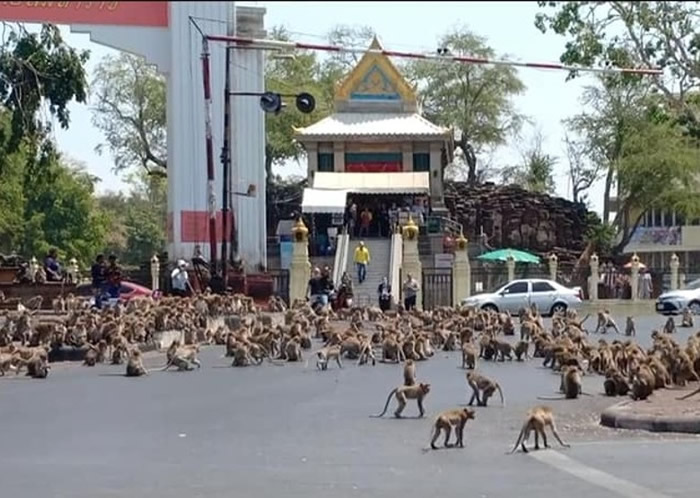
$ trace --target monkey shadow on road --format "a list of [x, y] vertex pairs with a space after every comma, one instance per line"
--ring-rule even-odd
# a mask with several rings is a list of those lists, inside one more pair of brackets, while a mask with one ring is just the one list
[[[439, 352], [427, 362], [417, 362], [417, 381], [432, 384], [425, 401], [426, 417], [418, 418], [417, 404], [409, 399], [401, 420], [393, 418], [394, 399], [383, 419], [368, 417], [382, 412], [388, 393], [403, 382], [401, 365], [358, 366], [347, 360], [342, 370], [331, 365], [324, 373], [315, 369], [314, 360], [277, 367], [267, 363], [246, 368], [231, 368], [220, 347], [205, 347], [201, 356], [203, 368], [190, 372], [156, 372], [135, 382], [123, 377], [124, 366], [68, 367], [54, 370], [46, 381], [13, 382], [0, 378], [0, 439], [8, 450], [0, 458], [0, 480], [3, 497], [63, 496], [93, 498], [124, 496], [215, 497], [233, 494], [237, 496], [355, 496], [362, 493], [373, 497], [420, 496], [438, 491], [445, 496], [470, 496], [507, 496], [538, 497], [555, 491], [566, 492], [568, 498], [606, 498], [618, 495], [524, 455], [503, 455], [512, 448], [528, 408], [541, 403], [536, 396], [555, 394], [560, 377], [541, 367], [541, 358], [524, 362], [479, 362], [478, 370], [502, 384], [506, 402], [503, 408], [497, 396], [490, 399], [488, 407], [474, 407], [475, 419], [467, 422], [463, 449], [422, 452], [428, 446], [434, 417], [440, 411], [465, 405], [470, 400], [459, 353]], [[617, 400], [601, 397], [602, 377], [584, 376], [584, 390], [592, 394], [573, 401], [547, 401], [555, 409], [560, 434], [573, 447], [562, 453], [574, 459], [580, 453], [590, 466], [602, 467], [590, 455], [589, 441], [602, 441], [597, 452], [634, 443], [639, 433], [606, 429], [598, 426], [599, 411]], [[652, 329], [663, 325], [664, 317], [650, 315], [637, 320], [638, 340], [644, 345]], [[633, 469], [634, 451], [620, 449], [618, 455]], [[147, 359], [148, 369], [164, 366], [163, 354]], [[654, 468], [653, 457], [645, 457], [640, 472]]]

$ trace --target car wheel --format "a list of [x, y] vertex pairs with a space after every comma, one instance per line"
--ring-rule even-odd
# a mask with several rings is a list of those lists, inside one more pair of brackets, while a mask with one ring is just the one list
[[688, 306], [689, 310], [694, 314], [700, 314], [700, 302], [698, 301], [692, 301]]
[[567, 305], [563, 303], [557, 303], [552, 306], [551, 311], [551, 315], [553, 315], [557, 313], [562, 313], [566, 312], [567, 308]]
[[487, 304], [483, 306], [482, 307], [481, 309], [485, 311], [489, 311], [498, 312], [498, 308], [495, 305], [491, 304]]

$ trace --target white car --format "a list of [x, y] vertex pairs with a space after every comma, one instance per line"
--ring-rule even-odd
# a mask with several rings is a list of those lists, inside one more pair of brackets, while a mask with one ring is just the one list
[[580, 287], [568, 288], [552, 280], [540, 279], [522, 279], [513, 281], [504, 285], [492, 293], [484, 293], [475, 295], [463, 300], [462, 305], [473, 306], [483, 309], [489, 309], [499, 312], [506, 312], [510, 314], [517, 314], [521, 308], [528, 307], [535, 303], [538, 310], [544, 315], [562, 312], [568, 309], [579, 309], [583, 299], [583, 292]]
[[661, 314], [666, 315], [677, 314], [682, 312], [684, 308], [688, 308], [695, 314], [700, 314], [700, 278], [687, 284], [685, 289], [665, 292], [658, 297], [656, 303], [656, 311]]

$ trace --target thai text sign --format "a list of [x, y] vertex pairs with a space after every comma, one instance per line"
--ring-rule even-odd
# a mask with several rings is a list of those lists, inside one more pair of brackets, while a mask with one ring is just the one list
[[7, 21], [38, 23], [69, 24], [90, 24], [103, 25], [168, 27], [168, 1], [162, 1], [67, 1], [63, 2], [47, 1], [30, 1], [26, 2], [12, 1], [0, 2], [0, 20]]

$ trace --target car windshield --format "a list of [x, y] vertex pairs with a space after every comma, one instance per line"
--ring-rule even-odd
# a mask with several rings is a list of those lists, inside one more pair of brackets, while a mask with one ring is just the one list
[[686, 284], [685, 288], [688, 290], [695, 290], [700, 289], [700, 279], [696, 279], [696, 280], [689, 282], [691, 283]]

